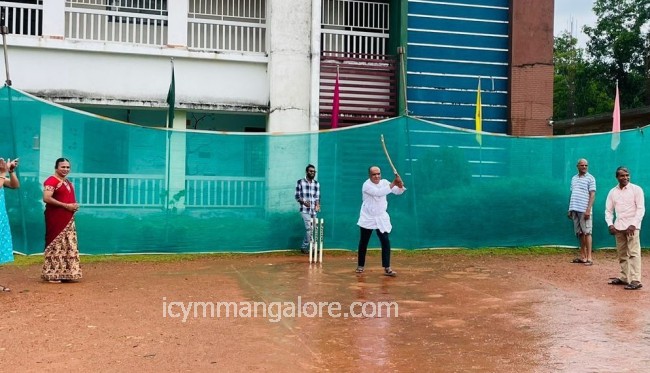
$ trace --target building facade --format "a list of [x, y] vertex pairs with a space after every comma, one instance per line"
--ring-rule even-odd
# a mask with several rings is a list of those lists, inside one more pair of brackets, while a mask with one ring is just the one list
[[551, 135], [548, 119], [552, 112], [552, 90], [553, 0], [406, 0], [398, 1], [374, 0], [30, 0], [26, 1], [0, 1], [1, 20], [8, 30], [7, 46], [10, 77], [14, 87], [52, 101], [135, 124], [160, 127], [166, 125], [167, 98], [173, 65], [175, 77], [175, 116], [169, 127], [226, 131], [308, 132], [331, 128], [334, 88], [339, 91], [339, 123], [341, 127], [407, 114], [440, 123], [473, 129], [479, 80], [481, 85], [484, 131], [520, 135]]

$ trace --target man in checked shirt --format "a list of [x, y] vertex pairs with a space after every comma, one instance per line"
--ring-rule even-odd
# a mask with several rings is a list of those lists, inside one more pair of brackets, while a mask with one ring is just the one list
[[315, 218], [320, 209], [320, 189], [318, 181], [315, 180], [316, 170], [314, 166], [310, 164], [306, 166], [306, 177], [297, 181], [295, 191], [295, 200], [299, 203], [300, 207], [299, 209], [304, 223], [305, 231], [304, 238], [301, 247], [302, 253], [307, 254], [311, 237], [312, 227], [312, 218]]

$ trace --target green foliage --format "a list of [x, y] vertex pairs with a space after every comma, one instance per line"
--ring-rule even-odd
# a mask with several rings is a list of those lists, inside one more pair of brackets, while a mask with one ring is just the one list
[[626, 74], [630, 72], [642, 72], [644, 59], [646, 55], [645, 44], [648, 35], [645, 29], [648, 23], [648, 0], [596, 0], [593, 9], [598, 19], [594, 27], [585, 26], [584, 30], [590, 39], [587, 46], [589, 54], [598, 62], [609, 68], [610, 78], [617, 79], [624, 79]]
[[602, 70], [599, 66], [588, 61], [584, 56], [584, 51], [577, 46], [577, 39], [566, 32], [555, 38], [554, 55], [555, 70], [554, 85], [554, 119], [558, 120], [593, 115], [605, 112], [612, 111], [614, 86], [602, 83]]
[[619, 85], [621, 109], [634, 108], [650, 104], [650, 96], [646, 87], [650, 86], [650, 75], [647, 70], [650, 66], [649, 42], [650, 7], [647, 0], [596, 0], [593, 9], [597, 17], [597, 23], [593, 27], [585, 26], [584, 31], [589, 38], [586, 51], [577, 46], [577, 40], [567, 30], [555, 38], [554, 49], [555, 76], [554, 83], [554, 119], [558, 120], [599, 114], [612, 111], [617, 81]]
[[172, 198], [168, 201], [168, 205], [167, 209], [171, 212], [176, 213], [178, 212], [178, 208], [177, 205], [179, 204], [180, 200], [186, 196], [186, 190], [183, 189], [172, 196]]

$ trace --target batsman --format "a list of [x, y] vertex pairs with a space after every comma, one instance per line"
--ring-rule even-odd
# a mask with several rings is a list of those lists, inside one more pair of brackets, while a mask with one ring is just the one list
[[395, 176], [392, 182], [381, 178], [381, 171], [379, 167], [375, 166], [371, 166], [368, 171], [369, 176], [362, 186], [362, 204], [359, 219], [357, 224], [360, 228], [360, 236], [358, 248], [358, 266], [355, 273], [364, 273], [365, 260], [368, 244], [373, 230], [375, 230], [380, 241], [382, 252], [382, 265], [384, 268], [384, 275], [394, 277], [397, 273], [391, 269], [390, 262], [390, 250], [391, 250], [389, 237], [392, 227], [387, 210], [388, 205], [387, 196], [389, 194], [402, 195], [406, 189], [398, 173], [395, 170]]

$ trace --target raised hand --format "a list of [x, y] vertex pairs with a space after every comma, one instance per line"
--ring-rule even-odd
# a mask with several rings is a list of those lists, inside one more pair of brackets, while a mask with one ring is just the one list
[[8, 166], [8, 171], [10, 172], [14, 172], [14, 170], [18, 167], [19, 159], [20, 158], [15, 158], [14, 160], [10, 160], [10, 158], [7, 162]]
[[404, 183], [399, 174], [395, 174], [395, 178], [393, 182], [397, 187], [402, 188], [404, 187]]

